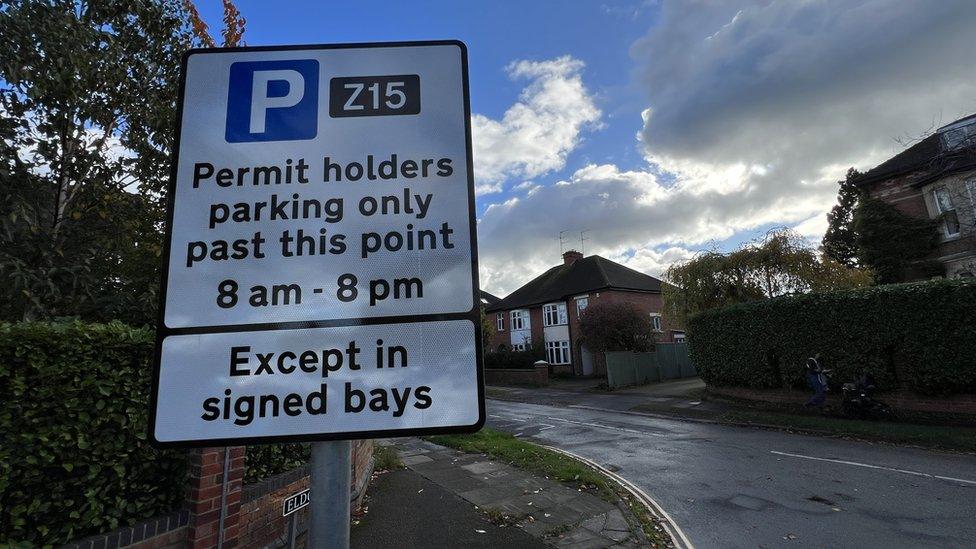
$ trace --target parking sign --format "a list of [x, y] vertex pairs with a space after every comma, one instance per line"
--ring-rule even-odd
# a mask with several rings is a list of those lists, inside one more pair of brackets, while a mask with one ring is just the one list
[[475, 220], [466, 52], [460, 41], [191, 50], [184, 58], [177, 143], [169, 192], [166, 252], [151, 413], [151, 438], [161, 447], [357, 438], [477, 430], [484, 422]]

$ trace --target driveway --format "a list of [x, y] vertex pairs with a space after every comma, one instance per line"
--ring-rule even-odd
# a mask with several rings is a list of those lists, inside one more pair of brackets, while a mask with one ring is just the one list
[[553, 391], [546, 399], [562, 401], [558, 406], [488, 400], [488, 425], [589, 458], [615, 471], [651, 495], [669, 513], [696, 547], [976, 547], [976, 457], [731, 426], [657, 418], [611, 411], [613, 400], [587, 398], [579, 405]]

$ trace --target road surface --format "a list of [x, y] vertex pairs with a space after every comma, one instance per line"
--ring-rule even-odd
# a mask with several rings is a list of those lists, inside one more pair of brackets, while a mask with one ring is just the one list
[[976, 547], [976, 457], [970, 456], [740, 427], [667, 419], [570, 406], [556, 406], [488, 400], [488, 426], [573, 452], [609, 468], [643, 489], [665, 509], [697, 548], [727, 547]]

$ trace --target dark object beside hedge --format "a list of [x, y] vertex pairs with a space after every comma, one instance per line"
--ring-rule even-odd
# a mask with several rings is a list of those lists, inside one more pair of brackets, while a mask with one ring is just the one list
[[148, 394], [150, 385], [153, 344], [153, 332], [120, 324], [92, 325], [76, 322], [0, 324], [0, 517], [0, 545], [17, 542], [55, 545], [107, 531], [179, 508], [185, 494], [186, 452], [154, 450], [147, 441]]
[[861, 370], [873, 376], [882, 390], [902, 389], [924, 394], [976, 393], [976, 280], [943, 280], [875, 287], [834, 293], [798, 295], [738, 305], [705, 312], [692, 318], [688, 326], [689, 351], [699, 373], [708, 385], [759, 388], [805, 388], [803, 364], [807, 357], [820, 353], [824, 367], [832, 370], [834, 383], [852, 381]]

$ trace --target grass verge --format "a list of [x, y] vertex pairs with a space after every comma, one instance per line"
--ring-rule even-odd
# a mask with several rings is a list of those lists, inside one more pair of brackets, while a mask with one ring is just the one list
[[[438, 435], [425, 438], [431, 442], [470, 453], [479, 453], [514, 466], [578, 488], [594, 492], [607, 501], [629, 509], [632, 516], [628, 517], [628, 521], [634, 521], [647, 538], [651, 547], [672, 547], [671, 541], [647, 508], [633, 499], [630, 494], [619, 485], [591, 467], [568, 456], [554, 452], [532, 443], [519, 439], [508, 433], [485, 428], [476, 433], [467, 435]], [[550, 536], [557, 536], [562, 532], [554, 531]]]
[[379, 471], [389, 471], [402, 468], [403, 464], [399, 457], [397, 452], [393, 447], [374, 444], [373, 450], [374, 464], [374, 470]]
[[602, 498], [613, 501], [615, 495], [608, 480], [602, 474], [571, 458], [548, 450], [540, 446], [519, 439], [508, 433], [483, 428], [480, 432], [468, 435], [439, 435], [427, 437], [431, 442], [466, 452], [484, 454], [496, 460], [505, 462], [525, 470], [559, 481], [573, 484], [580, 488], [597, 491]]
[[845, 437], [899, 444], [905, 444], [937, 449], [976, 453], [976, 428], [898, 423], [848, 419], [810, 415], [790, 414], [749, 410], [736, 410], [723, 413], [720, 421], [768, 425], [795, 430], [803, 430]]

